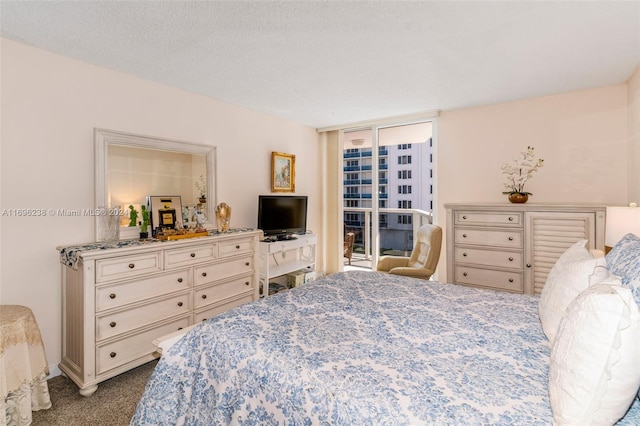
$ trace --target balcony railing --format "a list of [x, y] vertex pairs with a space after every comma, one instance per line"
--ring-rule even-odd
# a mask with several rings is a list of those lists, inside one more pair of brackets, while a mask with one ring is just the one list
[[[372, 208], [358, 208], [346, 207], [342, 210], [346, 213], [362, 213], [362, 220], [344, 220], [345, 226], [350, 230], [361, 230], [361, 235], [364, 240], [364, 255], [362, 255], [366, 261], [371, 260], [373, 256], [371, 240], [371, 224]], [[412, 224], [402, 225], [402, 228], [412, 232], [412, 241], [416, 241], [418, 229], [424, 224], [432, 223], [432, 213], [417, 209], [380, 208], [378, 213], [383, 214], [389, 213], [392, 214], [412, 215]], [[380, 229], [388, 229], [388, 217], [386, 221], [379, 221]], [[387, 194], [378, 194], [381, 196]], [[378, 260], [376, 255], [375, 260]]]

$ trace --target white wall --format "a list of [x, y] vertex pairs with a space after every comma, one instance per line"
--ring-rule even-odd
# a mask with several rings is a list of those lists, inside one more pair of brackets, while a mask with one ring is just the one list
[[[233, 208], [231, 227], [256, 227], [257, 194], [270, 193], [271, 151], [296, 154], [296, 193], [310, 196], [309, 228], [321, 233], [319, 171], [317, 134], [312, 128], [95, 66], [1, 38], [1, 134], [0, 209], [89, 209], [94, 207], [93, 131], [95, 127], [217, 146], [218, 202], [226, 202]], [[32, 309], [41, 327], [49, 365], [57, 365], [61, 358], [61, 299], [60, 270], [56, 246], [92, 241], [94, 236], [94, 219], [90, 217], [13, 217], [1, 216], [0, 303], [26, 305]]]
[[629, 177], [629, 200], [640, 204], [640, 65], [627, 82], [628, 94], [628, 133], [629, 155], [629, 166], [630, 170]]
[[[525, 189], [535, 195], [529, 198], [529, 203], [596, 203], [604, 205], [625, 205], [628, 201], [630, 182], [639, 176], [631, 171], [627, 159], [629, 147], [628, 128], [627, 84], [482, 107], [443, 112], [438, 121], [437, 158], [437, 205], [439, 221], [444, 226], [445, 203], [483, 202], [506, 202], [506, 196], [502, 194], [504, 178], [500, 168], [503, 163], [510, 162], [528, 146], [533, 146], [545, 164], [526, 185]], [[440, 259], [438, 280], [446, 280], [446, 254]]]

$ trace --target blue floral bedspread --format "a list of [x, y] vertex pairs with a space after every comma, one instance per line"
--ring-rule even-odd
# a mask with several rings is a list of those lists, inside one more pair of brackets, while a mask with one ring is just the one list
[[[151, 377], [131, 423], [143, 425], [273, 425], [551, 425], [552, 419], [547, 388], [550, 351], [538, 318], [538, 298], [370, 272], [347, 272], [337, 274], [229, 311], [194, 328], [164, 354]], [[638, 424], [640, 408], [637, 400], [634, 409], [620, 424]]]

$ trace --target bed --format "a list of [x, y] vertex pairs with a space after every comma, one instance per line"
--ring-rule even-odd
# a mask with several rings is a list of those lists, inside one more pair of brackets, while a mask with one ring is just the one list
[[[197, 326], [180, 339], [164, 353], [149, 381], [130, 424], [178, 425], [256, 424], [327, 425], [382, 424], [548, 425], [553, 421], [547, 388], [550, 350], [538, 318], [538, 298], [371, 272], [342, 272], [232, 310]], [[637, 398], [620, 425], [640, 424], [640, 403]]]

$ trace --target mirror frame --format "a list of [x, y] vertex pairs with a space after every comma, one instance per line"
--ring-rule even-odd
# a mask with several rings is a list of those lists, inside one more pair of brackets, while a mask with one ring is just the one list
[[[207, 171], [206, 181], [207, 185], [207, 201], [206, 211], [207, 223], [204, 224], [207, 229], [213, 229], [214, 220], [212, 220], [217, 201], [216, 156], [216, 146], [207, 145], [135, 134], [115, 131], [98, 128], [94, 128], [94, 134], [95, 154], [94, 158], [95, 180], [95, 208], [108, 207], [108, 193], [108, 177], [109, 165], [108, 150], [110, 145], [126, 146], [187, 154], [205, 155], [206, 159]], [[101, 234], [100, 217], [96, 215], [95, 226], [96, 241], [100, 241], [105, 237]], [[165, 195], [163, 194], [147, 194], [151, 195]]]

